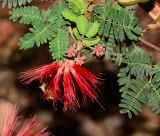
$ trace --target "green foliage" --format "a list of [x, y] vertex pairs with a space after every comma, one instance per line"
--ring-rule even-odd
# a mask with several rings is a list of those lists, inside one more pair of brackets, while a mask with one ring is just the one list
[[39, 46], [38, 47], [42, 44], [46, 43], [47, 41], [52, 39], [52, 33], [54, 32], [50, 31], [50, 30], [48, 26], [42, 23], [40, 24], [39, 25], [34, 27], [35, 28], [30, 28], [30, 33], [28, 33], [21, 39], [19, 44], [21, 49], [27, 49], [33, 47], [35, 45]]
[[137, 115], [138, 113], [142, 111], [142, 103], [145, 103], [152, 107], [154, 112], [156, 113], [160, 113], [160, 67], [159, 62], [156, 66], [152, 66], [151, 56], [143, 51], [141, 48], [135, 47], [132, 51], [125, 56], [122, 62], [123, 63], [125, 64], [125, 67], [121, 68], [119, 73], [118, 76], [118, 82], [121, 87], [120, 90], [121, 94], [122, 92], [121, 98], [122, 96], [120, 107], [122, 108], [121, 113], [127, 113], [129, 117], [130, 118], [131, 118], [133, 113]]
[[88, 30], [86, 34], [87, 37], [90, 38], [96, 35], [99, 29], [99, 26], [100, 24], [96, 22], [91, 23], [93, 22], [89, 22]]
[[153, 75], [151, 80], [150, 83], [150, 88], [149, 95], [148, 93], [149, 99], [148, 103], [151, 107], [152, 105], [153, 111], [155, 111], [158, 115], [160, 112], [160, 63], [158, 63], [153, 69], [153, 71], [154, 75]]
[[136, 76], [146, 75], [147, 76], [151, 74], [152, 74], [152, 62], [151, 55], [150, 55], [145, 52], [140, 48], [134, 48], [134, 50], [130, 53], [128, 53], [128, 54], [124, 60], [123, 59], [123, 63], [127, 64], [127, 66], [130, 71], [130, 73]]
[[[99, 43], [100, 39], [101, 38], [97, 36], [97, 34], [99, 30], [100, 24], [98, 22], [94, 21], [93, 22], [89, 20], [86, 16], [83, 15], [84, 11], [83, 10], [84, 8], [86, 13], [86, 8], [87, 6], [85, 1], [83, 0], [71, 0], [69, 1], [70, 9], [68, 8], [64, 9], [62, 12], [63, 17], [68, 20], [75, 23], [76, 25], [77, 26], [73, 28], [73, 33], [76, 39], [82, 41], [83, 45], [86, 46], [92, 46], [98, 43]], [[77, 12], [74, 10], [78, 10]], [[77, 7], [76, 8], [76, 9], [73, 8]]]
[[69, 0], [69, 3], [70, 7], [74, 13], [81, 15], [79, 14], [84, 14], [87, 10], [87, 2], [86, 4], [85, 0]]
[[57, 32], [56, 36], [54, 38], [50, 43], [50, 51], [52, 54], [53, 58], [56, 58], [56, 60], [60, 60], [64, 58], [63, 57], [62, 55], [66, 53], [65, 52], [67, 48], [69, 43], [68, 38], [68, 33], [65, 29], [61, 28], [59, 28], [59, 30]]
[[126, 55], [127, 49], [128, 48], [122, 47], [120, 51], [119, 46], [118, 48], [117, 43], [114, 38], [114, 35], [113, 30], [111, 27], [111, 31], [109, 36], [107, 40], [103, 41], [102, 39], [102, 43], [106, 46], [105, 58], [109, 60], [110, 61], [114, 62], [115, 63], [119, 66], [120, 66], [123, 60], [125, 55]]
[[[2, 7], [5, 7], [7, 5], [9, 9], [12, 8], [12, 5], [13, 7], [20, 6], [24, 5], [31, 2], [32, 0], [3, 0], [3, 2], [2, 2]], [[8, 4], [8, 5], [7, 4]]]
[[[66, 35], [66, 21], [63, 19], [61, 11], [65, 8], [66, 8], [66, 6], [65, 2], [60, 1], [60, 2], [53, 5], [54, 6], [47, 10], [40, 10], [36, 7], [32, 6], [33, 7], [22, 7], [13, 9], [10, 13], [11, 15], [10, 19], [14, 20], [12, 21], [18, 21], [16, 20], [20, 19], [20, 23], [27, 24], [32, 24], [33, 26], [33, 28], [29, 28], [30, 32], [28, 33], [20, 40], [19, 45], [21, 49], [28, 49], [36, 45], [39, 47], [40, 45], [48, 42], [48, 40], [51, 44], [50, 45], [50, 50], [52, 54], [55, 54], [54, 58], [58, 60], [62, 59], [63, 58], [58, 55], [59, 54], [63, 55], [65, 53], [66, 49], [66, 44], [68, 44], [68, 32]], [[63, 46], [62, 43], [65, 43]], [[59, 42], [60, 40], [60, 44]]]
[[76, 22], [77, 18], [76, 14], [71, 11], [71, 10], [67, 8], [63, 10], [62, 13], [62, 14], [64, 18], [70, 20], [68, 21]]
[[110, 3], [106, 5], [99, 5], [94, 8], [94, 12], [92, 14], [93, 20], [95, 20], [99, 22], [100, 24], [99, 35], [103, 36], [107, 38], [108, 38], [111, 32], [111, 29], [113, 29], [114, 37], [116, 40], [123, 41], [127, 38], [130, 40], [138, 40], [139, 37], [142, 33], [142, 29], [138, 26], [138, 22], [136, 17], [134, 16], [133, 12], [129, 10], [126, 12], [124, 8], [121, 7], [117, 4], [112, 4]]
[[75, 38], [79, 40], [81, 37], [79, 33], [77, 28], [73, 28], [73, 33], [75, 37]]
[[121, 102], [122, 103], [118, 105], [123, 109], [120, 111], [122, 114], [127, 113], [130, 119], [132, 117], [132, 113], [133, 113], [137, 115], [139, 114], [137, 113], [142, 111], [142, 106], [141, 102], [143, 102], [144, 95], [146, 94], [146, 90], [147, 90], [149, 84], [148, 81], [147, 77], [143, 76], [140, 76], [135, 79], [132, 79], [130, 73], [128, 73], [128, 68], [123, 68], [119, 71], [121, 72], [118, 74], [119, 79], [118, 81], [120, 86], [122, 86], [123, 87], [119, 90], [122, 92], [121, 98], [122, 96]]
[[120, 66], [124, 58], [123, 58], [125, 54], [123, 53], [125, 52], [119, 52], [115, 49], [117, 48], [107, 47], [106, 48], [105, 57], [106, 59], [111, 61], [115, 63], [119, 66]]
[[35, 24], [40, 24], [40, 23], [45, 21], [45, 19], [42, 15], [41, 9], [40, 11], [37, 7], [33, 6], [32, 7], [28, 6], [29, 7], [24, 7], [16, 8], [11, 11], [10, 10], [10, 14], [13, 15], [9, 18], [13, 20], [13, 21], [17, 21], [20, 17], [20, 21], [18, 22], [25, 24], [33, 24], [37, 25]]
[[82, 16], [78, 16], [76, 22], [77, 27], [81, 35], [82, 33], [83, 35], [86, 34], [87, 30], [89, 24], [87, 18], [85, 16], [81, 15]]
[[[136, 42], [142, 34], [142, 29], [138, 26], [138, 21], [134, 14], [131, 10], [127, 10], [116, 3], [114, 4], [109, 0], [105, 4], [104, 0], [100, 5], [95, 6], [90, 18], [88, 15], [90, 10], [87, 10], [88, 6], [85, 0], [69, 0], [67, 1], [61, 0], [57, 3], [56, 3], [51, 7], [46, 10], [41, 10], [37, 7], [33, 6], [27, 6], [17, 8], [13, 8], [10, 12], [11, 16], [10, 18], [14, 21], [18, 21], [24, 24], [30, 25], [29, 32], [20, 39], [19, 45], [21, 49], [28, 49], [34, 46], [39, 46], [48, 42], [49, 44], [49, 49], [52, 55], [53, 59], [59, 61], [64, 59], [68, 57], [65, 56], [69, 43], [69, 31], [74, 40], [74, 45], [78, 47], [76, 47], [79, 56], [85, 56], [88, 61], [93, 53], [94, 45], [99, 44], [99, 43], [105, 46], [106, 51], [104, 56], [109, 60], [117, 64], [121, 68], [118, 77], [118, 81], [120, 88], [121, 98], [122, 96], [121, 102], [119, 106], [123, 109], [119, 112], [128, 114], [129, 118], [131, 118], [133, 114], [138, 115], [138, 113], [142, 111], [142, 104], [145, 103], [152, 107], [153, 111], [156, 113], [160, 113], [160, 62], [156, 65], [152, 65], [152, 60], [151, 55], [147, 53], [143, 50], [136, 46]], [[24, 5], [32, 1], [33, 0], [4, 0], [2, 3], [4, 7], [7, 3], [9, 8]], [[137, 0], [133, 2], [143, 2], [147, 0], [137, 1]]]
[[82, 39], [82, 44], [83, 42], [84, 46], [92, 46], [98, 44], [100, 42], [100, 38], [98, 37], [94, 38], [86, 38]]
[[133, 113], [137, 115], [138, 113], [142, 111], [142, 103], [145, 103], [152, 107], [153, 111], [156, 113], [160, 113], [160, 73], [156, 73], [156, 74], [149, 78], [146, 76], [142, 76], [132, 77], [134, 76], [130, 74], [128, 68], [122, 68], [119, 73], [118, 75], [119, 79], [118, 81], [120, 86], [122, 86], [120, 90], [121, 93], [122, 91], [122, 97], [120, 107], [123, 109], [119, 112], [124, 113], [128, 113], [129, 118], [131, 118]]
[[[9, 9], [13, 7], [22, 6], [26, 5], [26, 4], [31, 2], [33, 0], [1, 0], [2, 2], [2, 7], [5, 8], [3, 7], [8, 6]], [[48, 0], [40, 0], [43, 1], [50, 1]]]

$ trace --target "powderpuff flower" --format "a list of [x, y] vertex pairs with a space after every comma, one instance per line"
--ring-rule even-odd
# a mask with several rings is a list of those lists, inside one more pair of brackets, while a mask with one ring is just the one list
[[96, 56], [100, 57], [104, 55], [105, 53], [105, 47], [104, 49], [103, 45], [99, 44], [95, 46], [93, 52]]
[[8, 103], [7, 109], [5, 113], [5, 117], [2, 130], [2, 136], [11, 136], [15, 135], [18, 136], [34, 136], [32, 135], [37, 136], [51, 136], [51, 134], [50, 133], [46, 131], [46, 128], [42, 128], [42, 124], [37, 120], [36, 121], [36, 117], [31, 118], [28, 120], [27, 120], [23, 123], [22, 124], [22, 119], [19, 115], [18, 117], [18, 107], [16, 106], [12, 106], [9, 104]]
[[73, 45], [69, 46], [69, 48], [67, 50], [68, 57], [73, 57], [77, 54], [77, 50], [75, 46], [76, 45]]
[[79, 107], [79, 103], [77, 95], [77, 90], [80, 89], [81, 91], [82, 98], [83, 102], [86, 102], [88, 97], [89, 98], [97, 101], [97, 94], [95, 90], [100, 83], [100, 78], [98, 77], [93, 73], [88, 70], [82, 66], [78, 64], [76, 64], [74, 60], [64, 60], [66, 61], [54, 62], [50, 64], [46, 65], [45, 65], [36, 69], [30, 70], [26, 72], [21, 73], [20, 77], [20, 81], [25, 84], [28, 84], [35, 80], [39, 80], [42, 84], [41, 88], [44, 93], [44, 96], [48, 99], [49, 99], [53, 100], [54, 104], [58, 102], [59, 101], [64, 103], [64, 112], [68, 109], [74, 110], [77, 107]]
[[77, 56], [77, 58], [75, 58], [76, 65], [77, 64], [82, 65], [82, 63], [83, 65], [86, 59], [86, 57], [84, 56]]

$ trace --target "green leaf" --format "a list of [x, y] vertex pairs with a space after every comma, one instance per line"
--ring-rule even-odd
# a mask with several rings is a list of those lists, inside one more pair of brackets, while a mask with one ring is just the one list
[[81, 37], [79, 33], [77, 28], [73, 28], [73, 33], [76, 38], [76, 39], [80, 39]]
[[87, 10], [87, 4], [85, 0], [76, 0], [79, 1], [82, 7], [81, 10], [81, 14], [84, 14]]
[[26, 34], [20, 41], [19, 45], [21, 49], [27, 49], [32, 47], [36, 44], [39, 48], [40, 44], [41, 44], [45, 43], [52, 38], [52, 31], [50, 31], [50, 30], [47, 25], [46, 25], [42, 23], [42, 24], [37, 25], [39, 26], [35, 26], [35, 27], [30, 29], [31, 32]]
[[8, 7], [9, 9], [13, 7], [20, 6], [24, 5], [31, 2], [33, 0], [4, 0], [2, 1], [2, 5], [3, 9], [8, 3]]
[[95, 23], [89, 23], [89, 27], [87, 32], [86, 35], [89, 39], [90, 38], [96, 35], [98, 32], [100, 24], [97, 22], [93, 22]]
[[33, 6], [32, 7], [28, 6], [29, 7], [24, 7], [16, 8], [9, 12], [11, 14], [10, 19], [14, 20], [12, 21], [18, 21], [16, 20], [20, 19], [20, 23], [27, 24], [38, 24], [44, 21], [45, 20], [42, 15], [41, 12], [37, 7]]
[[100, 38], [98, 37], [94, 38], [86, 38], [82, 39], [82, 43], [86, 46], [92, 46], [98, 44], [100, 42]]
[[86, 4], [85, 0], [69, 0], [69, 5], [70, 3], [71, 8], [75, 13], [80, 14], [84, 14], [87, 10], [87, 2]]
[[142, 111], [142, 102], [145, 102], [146, 100], [146, 94], [149, 86], [149, 82], [146, 76], [140, 76], [135, 79], [131, 79], [131, 76], [125, 73], [129, 70], [125, 69], [122, 69], [118, 75], [119, 79], [118, 81], [120, 86], [122, 86], [121, 91], [122, 93], [121, 98], [122, 96], [121, 103], [118, 105], [123, 109], [119, 112], [123, 113], [121, 114], [128, 113], [129, 118], [131, 118], [133, 112], [136, 116], [137, 115], [139, 114], [137, 113]]
[[[9, 9], [13, 7], [15, 8], [15, 7], [19, 6], [23, 6], [31, 2], [33, 0], [0, 0], [1, 1], [3, 2], [1, 2], [2, 4], [3, 9], [5, 6], [8, 6]], [[48, 0], [39, 0], [42, 1], [50, 1]]]
[[99, 22], [100, 24], [99, 33], [98, 31], [99, 35], [102, 35], [103, 34], [106, 21], [105, 19], [108, 18], [109, 14], [110, 16], [111, 7], [112, 9], [112, 4], [111, 0], [109, 0], [109, 1], [106, 5], [102, 6], [103, 5], [98, 5], [94, 7], [94, 11], [96, 14], [100, 14], [102, 17]]
[[155, 113], [159, 114], [160, 112], [160, 63], [158, 63], [153, 69], [153, 74], [152, 79], [150, 83], [150, 90], [148, 92], [149, 99], [147, 104], [152, 107], [152, 109]]
[[50, 50], [50, 51], [52, 54], [53, 58], [55, 58], [57, 60], [62, 60], [63, 58], [63, 56], [65, 53], [69, 43], [68, 36], [68, 32], [65, 30], [67, 29], [59, 28], [57, 33], [53, 40], [50, 42], [50, 48], [49, 46]]
[[63, 27], [66, 26], [66, 22], [63, 18], [62, 16], [62, 12], [65, 8], [66, 10], [66, 3], [64, 1], [60, 1], [60, 2], [53, 5], [50, 10], [51, 10], [51, 14], [48, 18], [49, 22], [52, 26], [53, 31], [57, 32], [57, 30], [59, 27]]
[[62, 12], [62, 14], [64, 18], [69, 20], [73, 22], [76, 22], [77, 18], [76, 14], [74, 14], [71, 10], [67, 9], [64, 9]]
[[98, 7], [94, 8], [94, 14], [91, 16], [93, 21], [94, 20], [101, 24], [100, 25], [99, 31], [98, 33], [105, 38], [108, 38], [111, 32], [111, 28], [113, 29], [114, 37], [117, 41], [125, 41], [125, 39], [127, 39], [137, 41], [138, 39], [142, 34], [142, 30], [139, 26], [138, 20], [137, 19], [131, 10], [125, 10], [124, 8], [117, 4], [108, 4], [106, 5], [99, 5]]
[[78, 29], [81, 35], [82, 33], [83, 35], [86, 34], [88, 26], [88, 21], [86, 17], [82, 15], [78, 17], [77, 16], [76, 24]]
[[131, 53], [127, 55], [125, 59], [124, 58], [123, 63], [127, 64], [129, 66], [127, 66], [130, 71], [130, 73], [135, 75], [136, 76], [145, 76], [143, 75], [147, 76], [152, 74], [152, 62], [151, 55], [145, 52], [140, 48], [136, 47]]

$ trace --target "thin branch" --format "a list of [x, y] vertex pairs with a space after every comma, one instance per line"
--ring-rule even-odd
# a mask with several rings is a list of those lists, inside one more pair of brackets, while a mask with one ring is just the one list
[[160, 48], [153, 44], [141, 38], [140, 41], [142, 43], [160, 52]]
[[68, 30], [71, 36], [75, 43], [77, 41], [73, 34], [73, 32], [71, 26], [70, 27], [69, 25]]

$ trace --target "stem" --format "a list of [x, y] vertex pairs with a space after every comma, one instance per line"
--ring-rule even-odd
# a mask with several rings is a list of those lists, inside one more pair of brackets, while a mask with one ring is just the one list
[[83, 46], [81, 42], [82, 41], [77, 40], [73, 34], [73, 32], [71, 26], [70, 27], [69, 25], [68, 30], [74, 42], [74, 45], [77, 45], [77, 49], [80, 50], [84, 47]]
[[160, 52], [160, 48], [149, 42], [141, 38], [140, 41], [141, 42], [146, 45]]
[[75, 43], [77, 42], [76, 38], [74, 37], [73, 32], [71, 26], [70, 27], [69, 25], [68, 30], [71, 36]]

